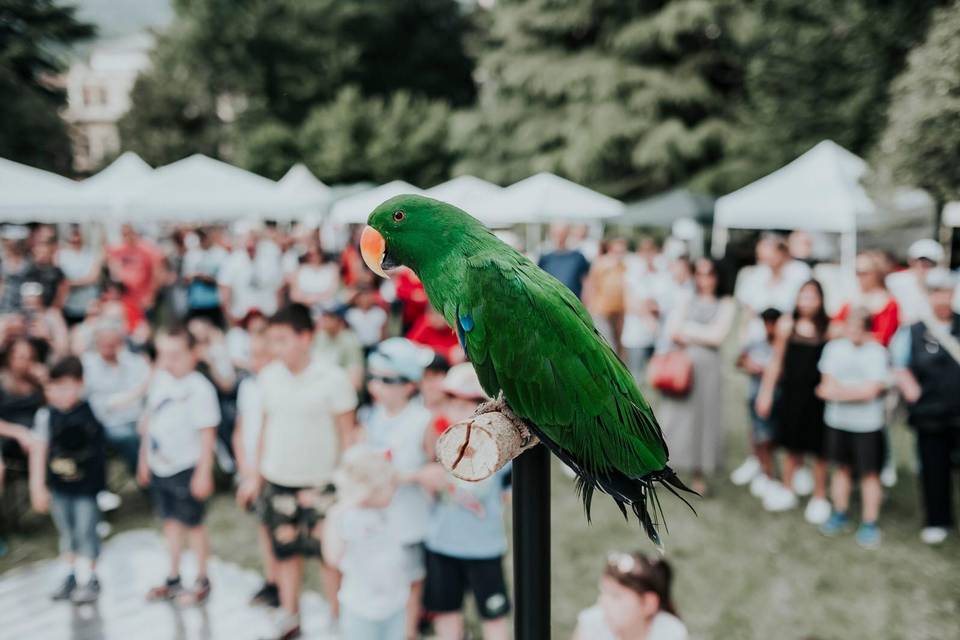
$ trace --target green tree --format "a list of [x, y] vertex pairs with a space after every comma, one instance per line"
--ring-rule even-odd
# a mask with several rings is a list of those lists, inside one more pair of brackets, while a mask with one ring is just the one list
[[207, 71], [182, 45], [183, 34], [175, 29], [160, 38], [152, 56], [151, 71], [139, 75], [131, 94], [131, 108], [118, 123], [121, 144], [124, 149], [134, 151], [153, 166], [164, 165], [195, 153], [219, 157], [222, 143], [226, 136], [225, 123], [217, 113], [217, 97], [210, 91]]
[[241, 166], [251, 171], [275, 180], [283, 176], [292, 165], [300, 161], [302, 156], [295, 129], [275, 120], [266, 120], [244, 132], [234, 144], [233, 159]]
[[891, 81], [903, 66], [907, 52], [924, 37], [932, 10], [944, 0], [755, 0], [756, 26], [746, 51], [745, 102], [739, 114], [740, 132], [732, 161], [724, 166], [730, 187], [738, 186], [785, 164], [827, 137], [859, 155], [866, 155], [876, 143], [884, 125]]
[[333, 101], [312, 111], [302, 127], [300, 138], [304, 161], [319, 178], [327, 182], [352, 182], [364, 180], [383, 182], [395, 179], [403, 179], [418, 185], [431, 186], [449, 175], [452, 158], [447, 146], [449, 110], [445, 103], [414, 96], [407, 91], [399, 91], [386, 100], [378, 97], [364, 98], [355, 86], [342, 89]]
[[879, 146], [878, 154], [881, 165], [899, 182], [923, 187], [931, 191], [941, 202], [960, 198], [960, 2], [954, 2], [951, 6], [940, 9], [934, 14], [926, 41], [910, 53], [906, 68], [893, 84], [888, 123]]
[[65, 70], [65, 61], [61, 54], [69, 46], [94, 35], [94, 26], [79, 21], [75, 15], [76, 8], [60, 6], [52, 0], [1, 0], [0, 5], [0, 122], [0, 156], [28, 164], [63, 173], [71, 172], [70, 144], [65, 125], [57, 113], [65, 104], [65, 94], [50, 83], [49, 78]]
[[652, 2], [609, 0], [501, 0], [493, 10], [490, 39], [479, 62], [480, 93], [477, 109], [459, 115], [453, 133], [453, 148], [463, 156], [455, 170], [474, 173], [504, 184], [542, 170], [554, 171], [614, 195], [637, 195], [659, 191], [677, 183], [696, 182], [725, 154], [733, 131], [730, 125], [742, 85], [739, 49], [749, 21], [740, 1], [679, 0]]

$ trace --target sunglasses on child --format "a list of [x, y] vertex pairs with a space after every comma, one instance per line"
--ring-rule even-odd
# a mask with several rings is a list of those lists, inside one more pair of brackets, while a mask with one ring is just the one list
[[398, 385], [411, 382], [402, 376], [392, 376], [372, 375], [372, 374], [368, 376], [368, 381], [375, 381], [389, 385]]

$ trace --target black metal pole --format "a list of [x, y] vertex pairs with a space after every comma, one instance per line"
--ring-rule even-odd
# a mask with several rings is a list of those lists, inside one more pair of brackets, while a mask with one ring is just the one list
[[550, 460], [548, 448], [541, 444], [527, 451], [514, 460], [512, 485], [513, 503], [513, 582], [515, 597], [514, 640], [550, 640]]

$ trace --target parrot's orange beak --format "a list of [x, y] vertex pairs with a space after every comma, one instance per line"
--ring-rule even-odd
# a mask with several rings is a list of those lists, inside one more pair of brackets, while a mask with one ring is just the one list
[[386, 252], [386, 242], [382, 235], [375, 229], [367, 225], [361, 234], [360, 245], [361, 254], [365, 263], [371, 271], [384, 278], [389, 278], [382, 266]]

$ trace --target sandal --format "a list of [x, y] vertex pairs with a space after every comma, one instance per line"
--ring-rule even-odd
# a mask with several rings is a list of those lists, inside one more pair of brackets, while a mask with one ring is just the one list
[[211, 585], [208, 577], [200, 577], [196, 582], [191, 590], [182, 590], [177, 597], [177, 604], [184, 606], [196, 606], [205, 602], [209, 597], [211, 590]]
[[146, 597], [148, 601], [169, 601], [178, 597], [183, 591], [180, 576], [172, 578], [167, 578], [164, 584], [153, 588], [148, 592]]

